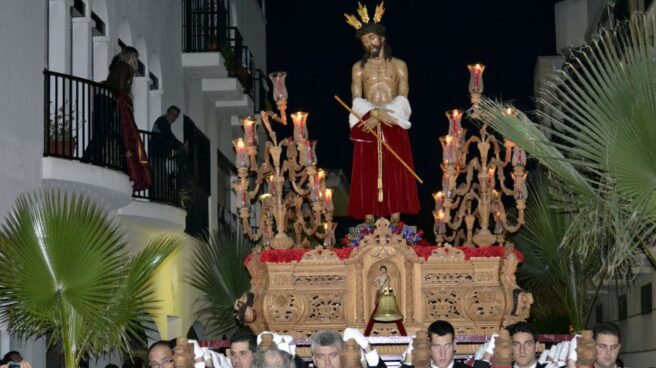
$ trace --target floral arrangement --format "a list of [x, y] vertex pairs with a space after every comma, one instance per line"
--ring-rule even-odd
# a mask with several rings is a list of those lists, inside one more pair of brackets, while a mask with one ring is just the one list
[[[342, 238], [341, 243], [344, 246], [353, 247], [357, 247], [360, 245], [360, 241], [366, 236], [372, 233], [376, 228], [376, 226], [372, 224], [361, 224], [350, 228], [348, 233]], [[407, 227], [403, 222], [400, 222], [396, 225], [389, 224], [389, 229], [395, 234], [399, 234], [411, 245], [431, 245], [423, 239], [423, 231], [421, 230], [414, 232], [411, 227]]]

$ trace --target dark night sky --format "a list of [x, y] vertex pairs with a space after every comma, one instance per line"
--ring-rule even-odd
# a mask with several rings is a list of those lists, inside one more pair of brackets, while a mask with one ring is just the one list
[[[438, 165], [442, 155], [437, 138], [447, 130], [445, 110], [469, 107], [467, 64], [479, 62], [485, 64], [485, 95], [511, 101], [524, 110], [532, 109], [533, 74], [537, 56], [555, 55], [554, 0], [470, 0], [446, 1], [386, 0], [383, 20], [394, 55], [407, 63], [410, 77], [410, 101], [412, 109], [410, 136], [416, 171], [426, 182], [419, 186], [422, 211], [418, 217], [406, 220], [428, 230], [432, 228], [432, 193], [440, 187], [441, 172]], [[313, 0], [270, 0], [266, 2], [267, 12], [268, 71], [284, 70], [288, 72], [289, 112], [300, 110], [309, 111], [308, 126], [311, 137], [319, 140], [317, 151], [320, 167], [342, 170], [350, 177], [352, 152], [346, 113], [333, 99], [335, 93], [350, 103], [350, 68], [363, 52], [352, 28], [344, 22], [343, 12], [355, 14], [357, 1]], [[364, 1], [372, 17], [377, 1]]]

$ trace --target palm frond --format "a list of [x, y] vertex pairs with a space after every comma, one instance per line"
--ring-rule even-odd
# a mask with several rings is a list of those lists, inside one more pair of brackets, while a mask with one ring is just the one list
[[195, 249], [192, 263], [193, 275], [189, 275], [188, 283], [203, 294], [199, 301], [201, 306], [197, 311], [199, 318], [206, 322], [207, 333], [218, 337], [231, 332], [239, 327], [233, 313], [233, 302], [250, 288], [250, 277], [243, 263], [251, 251], [251, 245], [246, 238], [232, 228], [225, 226], [213, 232], [207, 241], [199, 240]]
[[10, 333], [23, 337], [39, 337], [49, 333], [51, 344], [62, 344], [67, 367], [75, 367], [82, 356], [93, 355], [119, 348], [127, 349], [127, 335], [134, 335], [136, 326], [141, 324], [152, 301], [149, 286], [150, 275], [173, 250], [177, 242], [170, 238], [158, 239], [134, 258], [130, 258], [118, 224], [103, 207], [95, 203], [89, 196], [62, 189], [52, 188], [20, 196], [0, 229], [0, 258], [5, 264], [0, 270], [0, 319], [8, 324]]

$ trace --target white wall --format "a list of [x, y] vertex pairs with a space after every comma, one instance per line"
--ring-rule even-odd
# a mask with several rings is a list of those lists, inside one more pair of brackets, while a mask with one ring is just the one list
[[263, 11], [258, 4], [256, 0], [234, 0], [230, 3], [236, 8], [237, 14], [236, 25], [244, 38], [244, 42], [249, 48], [253, 54], [257, 68], [261, 69], [266, 72], [266, 19]]
[[44, 112], [43, 103], [43, 70], [45, 66], [45, 42], [46, 22], [45, 3], [41, 1], [3, 0], [0, 15], [0, 57], [0, 130], [0, 187], [2, 191], [0, 198], [0, 218], [4, 218], [19, 193], [39, 186], [41, 181], [41, 160], [43, 149]]

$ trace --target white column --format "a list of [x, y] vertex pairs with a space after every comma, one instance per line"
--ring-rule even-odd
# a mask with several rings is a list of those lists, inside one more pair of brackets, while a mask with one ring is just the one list
[[71, 45], [69, 36], [70, 28], [70, 5], [68, 0], [49, 0], [49, 53], [48, 58], [49, 70], [64, 73], [70, 73], [70, 66], [68, 62], [68, 57]]
[[92, 78], [93, 74], [92, 55], [93, 50], [92, 37], [92, 20], [86, 17], [72, 18], [72, 36], [73, 42], [72, 49], [73, 53], [72, 64], [72, 74], [76, 76], [88, 79]]
[[[163, 92], [160, 88], [159, 90], [153, 90], [149, 91], [150, 102], [148, 111], [149, 113], [149, 118], [147, 126], [149, 130], [152, 130], [152, 127], [156, 119], [164, 113], [162, 107], [161, 100]], [[181, 115], [176, 123], [183, 120]]]
[[98, 82], [105, 80], [108, 74], [108, 68], [111, 61], [112, 55], [111, 39], [107, 36], [95, 36], [93, 39], [93, 80]]
[[7, 326], [6, 323], [1, 323], [0, 326], [0, 352], [3, 352], [3, 354], [11, 350], [10, 347], [10, 337], [7, 330]]
[[148, 77], [135, 77], [133, 83], [134, 107], [134, 116], [136, 124], [140, 130], [147, 130], [151, 123], [147, 120], [149, 119], [148, 108], [149, 92]]
[[46, 367], [46, 360], [47, 346], [45, 336], [36, 340], [31, 338], [26, 340], [11, 337], [11, 347], [9, 349], [19, 351], [25, 360], [29, 361], [33, 367]]

